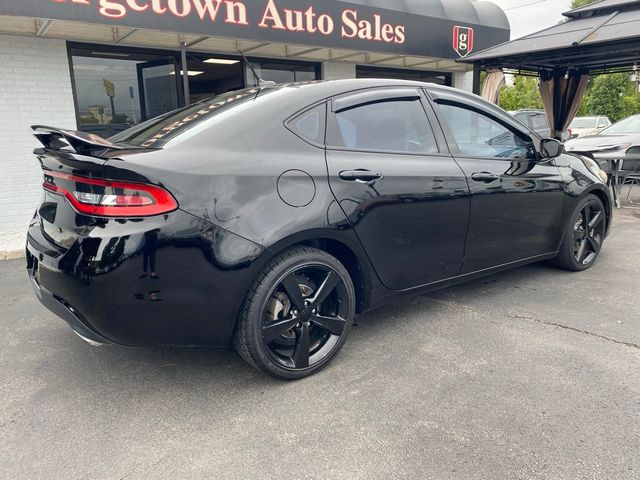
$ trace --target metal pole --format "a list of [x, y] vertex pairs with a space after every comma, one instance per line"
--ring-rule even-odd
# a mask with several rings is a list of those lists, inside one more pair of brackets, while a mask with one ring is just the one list
[[190, 106], [190, 96], [189, 79], [189, 75], [187, 60], [187, 47], [186, 42], [181, 42], [181, 64], [183, 83], [184, 100], [185, 106]]

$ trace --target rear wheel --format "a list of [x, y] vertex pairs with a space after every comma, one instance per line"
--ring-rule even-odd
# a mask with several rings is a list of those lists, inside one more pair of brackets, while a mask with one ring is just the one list
[[555, 260], [555, 264], [559, 267], [571, 271], [582, 271], [591, 267], [600, 255], [606, 232], [606, 211], [600, 199], [594, 195], [587, 195], [579, 204], [569, 222], [563, 243], [558, 256]]
[[234, 340], [235, 348], [249, 364], [275, 377], [288, 380], [298, 379], [314, 374], [326, 365], [342, 348], [352, 325], [355, 314], [355, 292], [350, 276], [342, 264], [332, 256], [320, 250], [303, 247], [285, 252], [269, 263], [261, 273], [248, 293], [239, 318]]

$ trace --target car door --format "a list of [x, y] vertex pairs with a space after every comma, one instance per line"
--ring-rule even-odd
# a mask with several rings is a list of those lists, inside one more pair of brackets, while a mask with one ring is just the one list
[[563, 206], [563, 181], [559, 170], [552, 161], [538, 162], [536, 150], [540, 140], [534, 132], [523, 129], [503, 111], [471, 96], [438, 89], [429, 91], [435, 103], [435, 108], [455, 159], [467, 176], [472, 196], [470, 222], [462, 273], [469, 273], [554, 252], [557, 247], [561, 232], [561, 218]]
[[331, 189], [360, 240], [383, 284], [390, 289], [405, 289], [456, 276], [461, 269], [469, 217], [470, 199], [465, 175], [447, 150], [444, 136], [439, 128], [432, 128], [429, 116], [437, 127], [437, 122], [422, 90], [417, 88], [385, 88], [360, 91], [332, 99], [329, 113], [326, 156]]

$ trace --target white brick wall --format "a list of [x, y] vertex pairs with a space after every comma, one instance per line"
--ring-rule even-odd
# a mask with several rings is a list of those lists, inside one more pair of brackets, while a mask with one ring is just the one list
[[75, 115], [66, 45], [64, 41], [31, 37], [0, 35], [0, 165], [2, 169], [0, 176], [0, 253], [24, 248], [26, 229], [40, 197], [42, 177], [40, 167], [32, 152], [39, 144], [32, 135], [29, 126], [33, 124], [43, 124], [72, 129], [76, 127]]
[[356, 78], [356, 64], [352, 63], [338, 62], [322, 62], [322, 78], [326, 80], [351, 79]]

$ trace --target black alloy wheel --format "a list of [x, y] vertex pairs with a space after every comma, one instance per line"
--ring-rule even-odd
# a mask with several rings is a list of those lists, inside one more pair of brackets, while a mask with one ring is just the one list
[[607, 218], [605, 209], [600, 199], [593, 195], [588, 195], [579, 204], [569, 226], [569, 230], [565, 235], [565, 239], [562, 245], [561, 250], [556, 260], [556, 264], [563, 269], [574, 271], [580, 271], [588, 269], [595, 263], [601, 252], [606, 233]]
[[573, 246], [574, 258], [579, 265], [589, 265], [595, 261], [599, 254], [602, 246], [604, 235], [605, 213], [595, 202], [591, 202], [583, 207], [578, 216], [574, 225], [573, 236]]
[[276, 377], [290, 380], [305, 377], [314, 373], [326, 365], [342, 347], [350, 330], [355, 312], [355, 293], [349, 274], [339, 261], [325, 252], [305, 247], [284, 253], [269, 264], [249, 293], [239, 320], [235, 341], [236, 349], [251, 365]]

